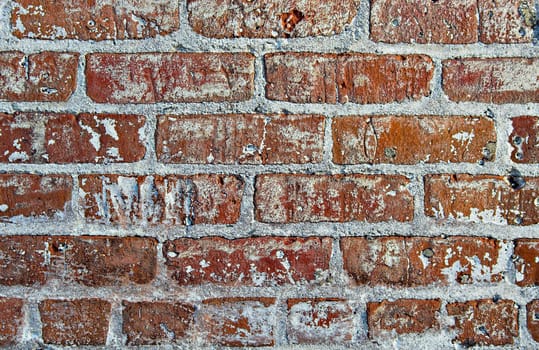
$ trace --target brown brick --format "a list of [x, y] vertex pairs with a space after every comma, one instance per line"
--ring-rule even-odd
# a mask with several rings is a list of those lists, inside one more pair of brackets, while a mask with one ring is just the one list
[[413, 217], [413, 196], [407, 188], [409, 182], [404, 176], [342, 175], [308, 175], [286, 174], [265, 174], [257, 177], [255, 197], [256, 219], [263, 222], [273, 223], [318, 222], [326, 221], [333, 222], [361, 221], [376, 222], [393, 220], [398, 221], [410, 221]]
[[539, 58], [464, 58], [443, 61], [442, 81], [443, 89], [449, 98], [454, 101], [474, 101], [499, 104], [508, 103], [520, 103], [539, 102], [539, 81], [537, 72], [539, 71]]
[[475, 300], [464, 302], [451, 303], [447, 305], [447, 312], [449, 316], [454, 316], [455, 324], [457, 331], [457, 336], [454, 341], [466, 346], [483, 345], [508, 345], [513, 344], [514, 338], [519, 336], [518, 323], [518, 309], [515, 303], [510, 300], [500, 300], [496, 302], [485, 299], [483, 300]]
[[156, 240], [149, 238], [142, 238], [83, 236], [78, 237], [60, 236], [1, 236], [0, 241], [0, 267], [3, 272], [0, 276], [0, 284], [7, 285], [20, 285], [31, 286], [37, 284], [44, 284], [52, 280], [61, 280], [66, 283], [74, 282], [89, 286], [112, 286], [127, 285], [131, 283], [144, 284], [151, 282], [156, 274]]
[[268, 286], [287, 284], [302, 284], [310, 282], [320, 282], [327, 278], [332, 248], [332, 240], [328, 238], [263, 237], [229, 240], [217, 237], [210, 237], [199, 239], [182, 238], [172, 241], [168, 241], [164, 244], [163, 253], [166, 258], [166, 264], [172, 278], [182, 285], [213, 283], [228, 285]]
[[530, 334], [533, 340], [539, 343], [539, 299], [537, 299], [532, 301], [527, 304], [527, 327]]
[[423, 0], [411, 2], [404, 0], [371, 0], [371, 6], [370, 27], [372, 40], [390, 43], [432, 43], [463, 44], [477, 42], [478, 25], [476, 16], [477, 10], [477, 2], [469, 0], [443, 0], [439, 1]]
[[78, 54], [74, 53], [44, 52], [27, 55], [21, 52], [0, 52], [0, 100], [9, 101], [31, 101], [41, 102], [50, 101], [54, 102], [67, 101], [74, 91], [76, 87], [76, 79], [78, 63]]
[[52, 39], [50, 40], [65, 39], [92, 40], [98, 41], [116, 39], [141, 39], [169, 34], [179, 28], [179, 1], [157, 0], [148, 1], [140, 0], [126, 0], [122, 1], [106, 0], [102, 1], [68, 0], [47, 1], [37, 0], [16, 0], [11, 16], [12, 33], [19, 38]]
[[198, 322], [201, 334], [205, 336], [208, 343], [217, 345], [228, 346], [274, 346], [275, 303], [275, 298], [224, 298], [222, 299], [212, 299], [204, 300], [203, 305], [198, 314]]
[[269, 54], [265, 55], [266, 69], [266, 97], [273, 100], [279, 100], [300, 103], [358, 103], [362, 104], [400, 102], [407, 100], [417, 100], [430, 94], [430, 82], [433, 76], [434, 65], [430, 57], [421, 55], [406, 55], [341, 54], [295, 53], [286, 52]]
[[367, 313], [369, 332], [369, 337], [374, 338], [385, 336], [392, 336], [392, 332], [396, 332], [397, 334], [422, 333], [431, 329], [439, 329], [439, 321], [438, 319], [441, 306], [441, 300], [398, 299], [394, 301], [384, 300], [380, 302], [371, 302], [367, 303]]
[[489, 44], [496, 43], [527, 43], [532, 41], [534, 32], [534, 27], [536, 24], [536, 10], [539, 3], [535, 0], [478, 0], [480, 23], [480, 40], [485, 43]]
[[329, 36], [343, 32], [346, 25], [351, 23], [357, 13], [360, 0], [331, 0], [322, 2], [314, 0], [290, 1], [278, 0], [256, 1], [245, 1], [235, 0], [229, 1], [205, 0], [187, 0], [189, 21], [194, 31], [208, 37], [223, 38], [243, 37], [258, 38], [285, 37]]
[[[524, 178], [516, 176], [469, 175], [465, 174], [443, 174], [425, 176], [425, 214], [440, 220], [452, 220], [482, 223], [493, 223], [502, 225], [511, 224], [531, 225], [539, 222], [539, 207], [536, 202], [539, 195], [539, 178]], [[526, 181], [524, 187], [517, 189], [523, 185], [522, 180]]]
[[349, 343], [353, 340], [355, 332], [354, 317], [354, 313], [351, 307], [347, 301], [342, 299], [322, 298], [315, 299], [288, 299], [287, 338], [291, 344], [342, 344]]
[[188, 225], [205, 223], [212, 224], [232, 224], [238, 221], [240, 213], [241, 200], [243, 192], [243, 182], [240, 178], [230, 175], [197, 175], [189, 176], [171, 175], [167, 176], [153, 175], [130, 176], [116, 175], [99, 175], [94, 174], [79, 176], [79, 200], [85, 219], [90, 222], [96, 222], [120, 224], [167, 224]]
[[167, 163], [252, 164], [314, 163], [322, 161], [324, 136], [324, 117], [320, 116], [304, 115], [189, 115], [185, 116], [159, 116], [158, 121], [156, 148], [157, 156], [160, 161]]
[[516, 259], [514, 260], [516, 277], [516, 284], [520, 286], [534, 286], [539, 285], [539, 239], [520, 239], [515, 242], [514, 252]]
[[161, 301], [143, 302], [133, 302], [123, 301], [123, 333], [127, 335], [127, 345], [154, 345], [172, 343], [182, 340], [187, 334], [193, 322], [193, 317], [195, 309], [192, 305], [182, 303]]
[[414, 164], [422, 162], [430, 163], [439, 162], [477, 162], [481, 160], [493, 160], [496, 146], [496, 134], [493, 121], [487, 118], [475, 117], [403, 116], [349, 116], [345, 117], [334, 118], [332, 123], [333, 143], [333, 161], [338, 164], [379, 163]]
[[19, 339], [19, 335], [21, 331], [24, 315], [22, 310], [24, 303], [22, 299], [0, 297], [0, 346], [15, 345]]
[[253, 96], [254, 62], [254, 56], [246, 53], [151, 53], [129, 54], [95, 53], [87, 56], [86, 65], [87, 93], [92, 100], [99, 103], [145, 103], [168, 102], [233, 102], [247, 100]]
[[39, 309], [41, 316], [43, 341], [48, 344], [69, 345], [105, 345], [107, 337], [111, 307], [110, 303], [106, 301], [98, 299], [58, 300], [47, 299], [39, 303]]
[[509, 142], [512, 144], [511, 161], [519, 163], [539, 163], [539, 147], [537, 146], [539, 143], [539, 117], [523, 116], [521, 117], [516, 117], [512, 119], [512, 132], [509, 138]]
[[29, 217], [43, 217], [61, 219], [65, 218], [66, 213], [70, 210], [72, 183], [71, 177], [64, 175], [45, 175], [21, 174], [0, 174], [0, 218]]
[[409, 237], [384, 237], [371, 239], [359, 237], [347, 237], [341, 239], [341, 249], [343, 256], [344, 268], [354, 282], [359, 285], [385, 285], [395, 287], [411, 287], [435, 284], [439, 285], [460, 284], [472, 284], [484, 282], [496, 282], [501, 281], [506, 270], [506, 263], [508, 252], [507, 244], [490, 238], [454, 236], [447, 238]]

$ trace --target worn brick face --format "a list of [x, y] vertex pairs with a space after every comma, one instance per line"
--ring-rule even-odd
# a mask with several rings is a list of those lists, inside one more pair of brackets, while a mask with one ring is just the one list
[[265, 56], [266, 68], [266, 97], [270, 99], [300, 103], [327, 103], [331, 104], [347, 102], [365, 104], [399, 102], [407, 100], [417, 100], [430, 94], [430, 82], [432, 78], [434, 66], [430, 57], [421, 55], [407, 55], [340, 54], [293, 53], [288, 52], [268, 54]]
[[521, 117], [516, 117], [512, 119], [512, 132], [509, 137], [509, 141], [512, 147], [511, 158], [512, 161], [518, 163], [539, 163], [539, 147], [536, 146], [539, 144], [539, 117], [523, 116]]
[[495, 43], [526, 43], [532, 41], [534, 33], [534, 26], [536, 26], [536, 10], [539, 3], [535, 0], [478, 0], [480, 23], [480, 40], [484, 43], [490, 44]]
[[187, 0], [189, 22], [195, 31], [205, 36], [219, 38], [245, 37], [256, 38], [286, 37], [327, 36], [338, 34], [342, 32], [347, 24], [351, 22], [356, 15], [360, 0], [330, 0], [323, 2], [312, 0], [301, 0], [285, 1], [281, 0], [251, 1], [231, 0], [227, 1], [207, 0]]
[[96, 1], [74, 0], [45, 1], [37, 0], [16, 0], [11, 16], [12, 33], [19, 38], [93, 40], [97, 41], [115, 39], [140, 39], [169, 34], [179, 28], [179, 1], [157, 0], [150, 1], [138, 0], [132, 0], [116, 1], [112, 0]]
[[256, 208], [256, 217], [258, 221], [273, 223], [311, 222], [336, 222], [359, 221], [375, 222], [392, 220], [397, 221], [410, 221], [413, 217], [413, 198], [407, 187], [409, 181], [403, 176], [338, 175], [331, 176], [319, 175], [275, 174], [259, 175], [256, 180], [255, 204]]
[[191, 115], [189, 116], [160, 116], [158, 120], [156, 147], [157, 156], [160, 161], [167, 163], [250, 164], [314, 163], [322, 160], [323, 150], [324, 116], [296, 115]]
[[404, 0], [371, 0], [371, 6], [370, 27], [372, 40], [390, 43], [404, 42], [409, 43], [432, 43], [463, 44], [477, 42], [478, 23], [476, 18], [477, 8], [477, 1], [465, 0], [443, 0], [439, 1], [423, 0], [411, 2]]
[[464, 58], [443, 61], [442, 83], [444, 91], [451, 101], [473, 101], [498, 104], [509, 103], [520, 103], [539, 102], [539, 59], [535, 58]]
[[537, 299], [528, 303], [526, 308], [527, 312], [527, 325], [528, 331], [535, 342], [539, 342], [539, 300]]
[[334, 118], [332, 124], [333, 146], [333, 162], [340, 164], [378, 163], [414, 164], [422, 162], [430, 163], [439, 162], [477, 162], [483, 160], [493, 160], [495, 155], [496, 141], [496, 134], [493, 121], [487, 118], [478, 117], [398, 116], [348, 116], [350, 117]]
[[79, 55], [75, 53], [43, 52], [27, 55], [21, 52], [0, 52], [0, 99], [5, 101], [54, 102], [67, 101], [76, 88], [76, 79]]
[[519, 336], [518, 321], [518, 309], [515, 303], [509, 300], [500, 300], [495, 302], [491, 300], [484, 299], [464, 302], [451, 303], [447, 305], [447, 314], [454, 317], [457, 335], [454, 341], [466, 346], [485, 345], [509, 345], [514, 343], [514, 338]]
[[23, 320], [23, 307], [24, 303], [22, 299], [0, 297], [0, 346], [7, 346], [16, 344], [19, 335], [21, 331]]
[[[452, 220], [482, 223], [492, 223], [502, 225], [531, 225], [539, 222], [539, 207], [536, 203], [539, 196], [539, 178], [532, 177], [526, 178], [511, 176], [504, 177], [487, 175], [447, 174], [431, 175], [425, 177], [425, 214], [440, 220]], [[520, 189], [513, 189], [514, 185], [520, 188], [522, 179], [526, 184]]]
[[254, 56], [246, 53], [157, 53], [131, 54], [95, 53], [87, 56], [86, 63], [87, 95], [94, 101], [100, 103], [145, 103], [168, 102], [234, 102], [248, 100], [253, 94], [254, 64]]
[[514, 254], [516, 258], [514, 261], [516, 278], [516, 284], [520, 286], [532, 286], [539, 285], [539, 263], [538, 265], [539, 257], [539, 240], [535, 239], [520, 239], [515, 242]]
[[353, 321], [354, 315], [353, 309], [346, 300], [326, 298], [319, 298], [315, 299], [289, 299], [287, 302], [288, 307], [287, 330], [287, 337], [290, 343], [295, 344], [341, 344], [350, 343], [354, 338], [355, 330], [355, 326]]
[[441, 300], [437, 299], [433, 300], [405, 299], [400, 299], [393, 301], [384, 300], [380, 302], [371, 302], [367, 303], [367, 313], [369, 332], [369, 337], [374, 338], [386, 336], [391, 336], [395, 332], [398, 334], [421, 333], [433, 329], [438, 329], [440, 325], [438, 320], [441, 307]]
[[209, 283], [230, 285], [271, 286], [286, 284], [302, 284], [310, 282], [323, 282], [328, 273], [332, 247], [332, 242], [330, 238], [308, 238], [266, 237], [228, 240], [216, 237], [197, 239], [182, 238], [166, 242], [163, 247], [167, 267], [172, 278], [182, 285]]
[[49, 344], [68, 345], [105, 345], [107, 338], [111, 308], [111, 304], [105, 300], [95, 299], [63, 300], [55, 300], [49, 299], [40, 302], [39, 307], [42, 325], [42, 336], [45, 343]]
[[355, 283], [359, 285], [386, 285], [394, 287], [411, 287], [435, 284], [441, 285], [456, 284], [471, 284], [485, 282], [496, 282], [501, 281], [506, 270], [504, 262], [508, 254], [508, 245], [504, 242], [497, 241], [493, 239], [478, 237], [463, 237], [457, 236], [447, 238], [411, 237], [387, 237], [370, 239], [359, 237], [347, 237], [341, 239], [341, 249], [343, 256], [344, 269]]
[[133, 302], [123, 301], [123, 333], [127, 335], [127, 345], [154, 345], [172, 343], [180, 341], [187, 336], [193, 322], [193, 318], [195, 310], [193, 306], [188, 304], [161, 301], [143, 302]]

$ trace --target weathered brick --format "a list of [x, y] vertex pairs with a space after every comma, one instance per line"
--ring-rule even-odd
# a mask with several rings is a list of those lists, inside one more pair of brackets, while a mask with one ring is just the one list
[[449, 98], [454, 101], [474, 101], [499, 104], [508, 103], [520, 103], [539, 102], [539, 58], [463, 58], [443, 61], [442, 82], [443, 89]]
[[439, 1], [423, 0], [411, 2], [404, 0], [371, 0], [371, 6], [370, 27], [372, 40], [390, 43], [432, 43], [463, 44], [477, 42], [478, 25], [476, 16], [477, 10], [477, 2], [470, 0], [443, 0]]
[[[502, 225], [511, 224], [530, 225], [539, 223], [539, 208], [537, 204], [539, 195], [539, 178], [532, 177], [524, 178], [517, 176], [507, 176], [507, 177], [487, 175], [450, 174], [425, 176], [425, 214], [440, 220], [452, 220], [482, 223], [492, 223]], [[526, 182], [523, 188], [522, 181]]]
[[539, 240], [535, 239], [520, 239], [515, 242], [514, 254], [516, 258], [514, 261], [516, 277], [516, 284], [520, 286], [532, 286], [539, 285]]
[[344, 269], [355, 283], [359, 285], [383, 285], [401, 287], [411, 287], [435, 284], [439, 285], [460, 284], [469, 284], [485, 282], [496, 282], [501, 281], [506, 270], [506, 263], [508, 252], [508, 245], [504, 242], [488, 238], [455, 236], [446, 238], [412, 237], [384, 237], [371, 239], [359, 237], [347, 237], [341, 239], [341, 249], [343, 256]]
[[478, 0], [480, 23], [480, 40], [485, 43], [489, 44], [496, 43], [526, 43], [532, 41], [534, 33], [534, 27], [536, 24], [536, 10], [539, 3], [535, 0]]
[[431, 163], [438, 162], [476, 162], [482, 160], [492, 160], [495, 154], [496, 144], [496, 134], [493, 121], [487, 118], [477, 117], [400, 116], [348, 116], [333, 119], [332, 125], [333, 143], [333, 161], [338, 164], [381, 163], [414, 164], [421, 162]]
[[35, 146], [36, 133], [38, 125], [32, 120], [28, 120], [25, 115], [15, 114], [17, 115], [3, 114], [0, 114], [0, 162], [5, 163], [19, 163], [33, 161], [37, 162], [45, 160], [42, 153], [38, 154], [39, 150]]
[[509, 141], [512, 145], [511, 160], [518, 163], [539, 163], [539, 147], [537, 146], [539, 143], [539, 117], [523, 116], [521, 117], [516, 117], [512, 119], [512, 132], [509, 137]]
[[268, 286], [287, 284], [299, 284], [324, 281], [328, 274], [333, 241], [329, 238], [264, 237], [229, 240], [217, 237], [197, 239], [183, 238], [165, 242], [163, 249], [167, 267], [172, 278], [182, 285], [213, 283], [232, 285]]
[[275, 303], [275, 298], [225, 298], [221, 299], [208, 299], [203, 301], [203, 304], [197, 316], [201, 335], [206, 338], [206, 342], [212, 344], [226, 346], [274, 346]]
[[422, 55], [406, 55], [340, 54], [296, 53], [284, 52], [265, 55], [266, 69], [266, 97], [273, 100], [279, 100], [300, 103], [358, 103], [362, 104], [400, 102], [407, 100], [417, 100], [430, 94], [430, 82], [433, 76], [434, 65], [430, 57]]
[[133, 302], [123, 301], [123, 333], [127, 335], [127, 345], [154, 345], [172, 343], [182, 340], [187, 334], [193, 322], [193, 318], [195, 309], [192, 305], [175, 302], [156, 301], [148, 302]]
[[409, 181], [402, 176], [348, 175], [310, 175], [288, 174], [265, 174], [257, 177], [255, 197], [256, 219], [263, 222], [273, 223], [318, 222], [326, 221], [333, 222], [361, 221], [376, 222], [393, 220], [398, 221], [410, 221], [413, 217], [413, 196], [407, 188]]
[[349, 343], [354, 339], [355, 327], [353, 320], [354, 316], [353, 310], [347, 301], [342, 299], [322, 298], [315, 299], [288, 299], [287, 338], [291, 344], [342, 344]]
[[62, 175], [44, 175], [22, 174], [0, 174], [0, 219], [19, 217], [41, 217], [63, 219], [70, 208], [72, 185], [72, 180], [70, 176]]
[[539, 299], [537, 299], [532, 301], [527, 304], [527, 327], [530, 334], [533, 340], [539, 343]]
[[323, 152], [324, 128], [324, 117], [311, 115], [190, 115], [186, 116], [159, 116], [158, 121], [156, 147], [157, 156], [160, 161], [167, 163], [253, 164], [313, 163], [322, 161]]
[[42, 333], [43, 341], [48, 344], [69, 345], [105, 345], [107, 338], [111, 308], [110, 302], [98, 299], [56, 300], [49, 299], [40, 302], [39, 307], [42, 325]]
[[447, 304], [447, 312], [449, 316], [454, 316], [455, 323], [455, 327], [458, 333], [454, 341], [466, 346], [483, 345], [508, 345], [513, 344], [514, 338], [519, 336], [518, 323], [518, 309], [515, 303], [510, 300], [503, 300], [493, 301], [489, 299], [466, 301]]
[[0, 284], [7, 285], [20, 285], [31, 286], [37, 284], [44, 284], [52, 280], [60, 280], [66, 283], [74, 282], [89, 286], [112, 286], [127, 285], [131, 283], [144, 284], [151, 282], [156, 274], [156, 247], [157, 243], [154, 239], [148, 238], [81, 236], [77, 237], [63, 236], [1, 236], [0, 241], [0, 266], [3, 272], [0, 276]]
[[374, 338], [386, 336], [392, 336], [393, 332], [399, 334], [422, 333], [431, 329], [439, 329], [439, 314], [441, 306], [441, 300], [437, 299], [431, 300], [409, 299], [399, 299], [394, 301], [384, 300], [380, 302], [371, 302], [367, 303], [367, 313], [369, 332], [369, 337]]
[[7, 346], [16, 344], [18, 340], [18, 336], [21, 332], [24, 314], [22, 309], [24, 304], [23, 299], [0, 297], [0, 346]]
[[206, 0], [188, 0], [187, 5], [190, 24], [196, 32], [209, 37], [222, 38], [245, 37], [258, 38], [287, 37], [328, 36], [341, 33], [347, 24], [350, 24], [356, 15], [360, 0], [332, 0], [321, 2], [314, 0], [302, 0], [286, 1], [282, 0], [250, 1], [232, 0], [228, 1]]
[[16, 0], [11, 16], [12, 33], [18, 38], [57, 39], [101, 40], [120, 39], [140, 39], [169, 34], [179, 28], [179, 1], [157, 0], [148, 1], [140, 0], [125, 0], [121, 1], [107, 0], [102, 1], [68, 0], [47, 1], [37, 0]]
[[50, 101], [54, 102], [67, 101], [74, 91], [76, 87], [76, 79], [79, 55], [75, 53], [45, 52], [27, 55], [21, 52], [0, 52], [0, 100], [9, 101], [28, 101], [33, 102]]
[[145, 103], [168, 102], [233, 102], [247, 100], [253, 95], [254, 63], [254, 56], [246, 53], [149, 53], [131, 54], [95, 53], [87, 56], [86, 65], [87, 93], [92, 100], [99, 103]]
[[239, 220], [241, 201], [243, 190], [243, 182], [240, 178], [230, 175], [207, 175], [203, 174], [190, 176], [172, 175], [167, 176], [153, 175], [129, 176], [117, 175], [99, 175], [93, 174], [79, 176], [79, 199], [83, 216], [90, 222], [96, 222], [120, 224], [169, 224], [188, 225], [204, 223], [213, 224], [232, 224]]

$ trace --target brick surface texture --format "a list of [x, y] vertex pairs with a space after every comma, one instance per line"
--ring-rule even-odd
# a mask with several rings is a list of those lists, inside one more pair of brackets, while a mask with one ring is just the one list
[[1, 0], [0, 5], [0, 349], [191, 349], [214, 348], [435, 349], [464, 348], [539, 349], [539, 0], [54, 0]]

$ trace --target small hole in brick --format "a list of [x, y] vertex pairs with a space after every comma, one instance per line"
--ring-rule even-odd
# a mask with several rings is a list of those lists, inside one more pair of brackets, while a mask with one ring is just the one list
[[534, 205], [537, 207], [539, 207], [539, 197], [536, 197], [534, 200]]
[[391, 22], [392, 25], [396, 27], [397, 26], [399, 25], [399, 20], [397, 19], [393, 19]]
[[500, 295], [496, 294], [495, 294], [492, 300], [493, 300], [494, 303], [498, 303], [501, 299]]
[[386, 149], [385, 147], [384, 153], [385, 157], [393, 159], [396, 157], [397, 153], [395, 149], [391, 147], [387, 147]]
[[539, 321], [539, 312], [534, 312], [533, 315], [533, 320], [535, 321]]
[[[525, 179], [523, 178], [518, 170], [514, 169], [512, 169], [510, 175], [506, 177], [506, 181], [508, 182], [512, 189], [517, 190], [519, 190], [525, 187], [526, 183]], [[517, 158], [518, 158], [518, 153], [516, 154]]]
[[434, 252], [431, 248], [427, 248], [422, 251], [422, 255], [427, 258], [431, 258], [434, 254]]
[[514, 220], [515, 224], [520, 225], [522, 224], [523, 220], [524, 219], [520, 216], [516, 216]]
[[94, 22], [96, 21], [90, 20], [87, 22], [87, 25], [91, 27], [95, 26], [96, 23]]
[[526, 33], [525, 29], [521, 27], [519, 30], [519, 34], [523, 37], [527, 34]]
[[519, 160], [522, 160], [524, 157], [522, 152], [518, 152], [515, 154], [515, 158]]
[[513, 139], [513, 143], [514, 145], [518, 145], [522, 144], [522, 137], [521, 137], [517, 135], [517, 137], [516, 135]]

